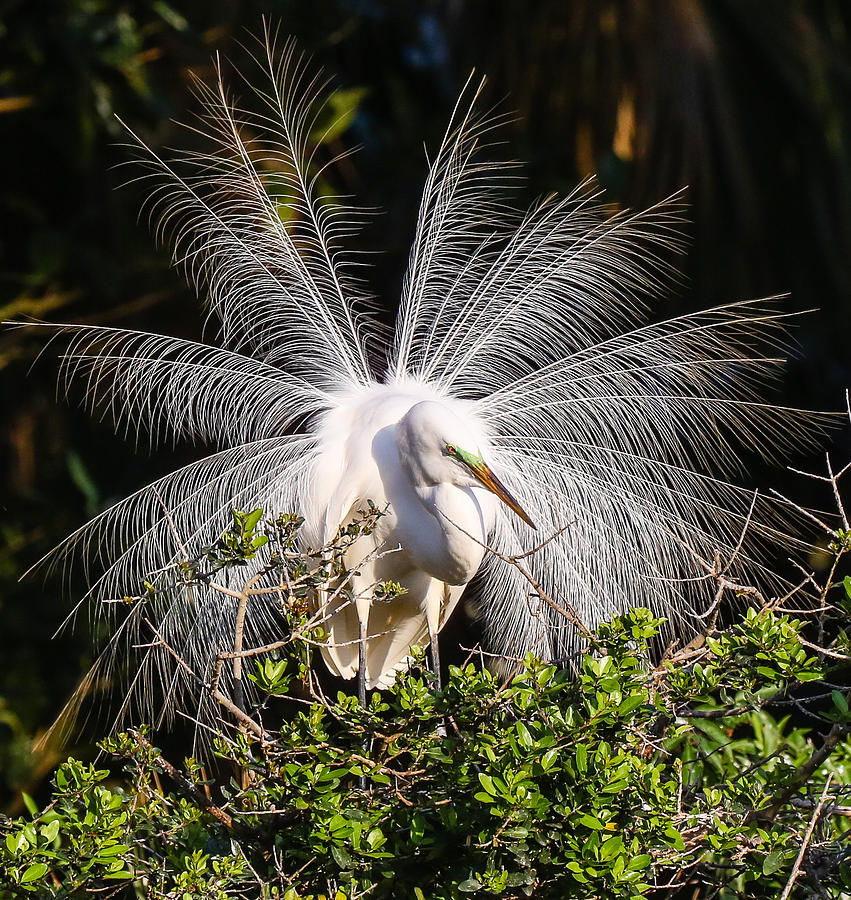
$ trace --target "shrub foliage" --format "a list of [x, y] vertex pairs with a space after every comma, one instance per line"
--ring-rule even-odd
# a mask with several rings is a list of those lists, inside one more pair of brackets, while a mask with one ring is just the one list
[[[206, 765], [190, 757], [177, 767], [164, 757], [146, 728], [131, 729], [101, 743], [112, 770], [70, 759], [55, 773], [52, 799], [43, 810], [27, 797], [29, 815], [0, 821], [1, 896], [192, 898], [196, 897], [399, 898], [454, 900], [467, 896], [552, 898], [723, 897], [851, 896], [851, 855], [846, 797], [851, 783], [849, 691], [840, 681], [849, 655], [843, 624], [851, 610], [851, 579], [820, 588], [820, 611], [795, 618], [778, 602], [726, 581], [719, 564], [710, 573], [724, 593], [750, 594], [754, 604], [741, 619], [722, 629], [711, 616], [705, 634], [686, 645], [671, 643], [656, 666], [649, 662], [663, 622], [641, 608], [601, 625], [563, 669], [528, 656], [497, 676], [477, 649], [463, 666], [451, 667], [441, 690], [422, 660], [385, 692], [371, 694], [366, 710], [350, 695], [324, 696], [310, 675], [311, 652], [323, 634], [304, 604], [304, 591], [339, 563], [341, 549], [381, 514], [371, 508], [322, 553], [301, 557], [294, 549], [297, 518], [262, 519], [260, 512], [235, 514], [233, 528], [194, 560], [181, 562], [178, 590], [213, 571], [259, 561], [270, 571], [286, 571], [290, 591], [281, 600], [292, 633], [271, 649], [253, 648], [241, 657], [255, 692], [225, 697], [211, 684], [232, 724], [219, 727]], [[837, 562], [851, 544], [848, 535], [837, 531], [832, 551]], [[830, 649], [809, 641], [808, 634], [831, 633]], [[393, 584], [377, 586], [379, 600], [398, 589]], [[147, 581], [138, 602], [158, 587]]]

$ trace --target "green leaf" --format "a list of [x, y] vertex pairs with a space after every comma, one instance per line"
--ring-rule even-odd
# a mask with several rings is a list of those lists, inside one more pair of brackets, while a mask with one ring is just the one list
[[600, 849], [601, 857], [604, 859], [608, 859], [623, 851], [623, 839], [621, 835], [614, 835], [604, 841]]
[[41, 878], [48, 872], [48, 866], [43, 863], [34, 863], [26, 869], [21, 877], [21, 883], [27, 883], [39, 880]]
[[674, 826], [668, 826], [664, 832], [665, 836], [671, 841], [671, 845], [676, 849], [683, 850], [685, 845], [681, 834]]
[[15, 856], [21, 849], [25, 849], [27, 845], [26, 839], [23, 832], [14, 833], [10, 832], [6, 837], [6, 846], [9, 853]]
[[381, 829], [376, 827], [369, 832], [366, 839], [368, 844], [372, 850], [375, 850], [382, 846], [386, 843], [386, 838]]
[[620, 793], [628, 787], [628, 780], [623, 779], [610, 782], [602, 787], [602, 793], [607, 794], [613, 794]]
[[108, 859], [112, 857], [118, 856], [129, 851], [131, 847], [121, 844], [117, 844], [108, 846], [98, 850], [96, 857]]
[[39, 811], [34, 799], [26, 792], [21, 792], [22, 799], [27, 809], [32, 816], [36, 816]]
[[516, 724], [515, 728], [520, 745], [526, 749], [531, 749], [534, 743], [532, 736], [527, 726], [523, 722], [519, 721]]
[[483, 885], [476, 879], [471, 877], [462, 882], [458, 886], [458, 890], [463, 893], [471, 893], [479, 891]]
[[353, 864], [353, 860], [349, 853], [344, 848], [337, 846], [331, 846], [331, 854], [341, 869], [346, 870], [352, 869]]
[[553, 748], [546, 752], [541, 759], [540, 763], [542, 768], [546, 771], [549, 771], [554, 766], [558, 756], [558, 748]]
[[480, 772], [478, 775], [478, 779], [480, 783], [489, 794], [493, 796], [497, 796], [498, 792], [495, 786], [492, 778], [488, 775]]
[[168, 23], [173, 28], [178, 31], [187, 31], [189, 24], [184, 16], [174, 9], [174, 7], [162, 0], [157, 0], [153, 3], [152, 7], [162, 19]]
[[42, 826], [40, 830], [43, 837], [48, 843], [52, 843], [56, 838], [60, 827], [60, 823], [59, 819], [54, 819], [54, 820]]
[[247, 514], [242, 525], [242, 529], [245, 534], [247, 534], [253, 531], [261, 519], [263, 514], [263, 508], [258, 508]]
[[426, 824], [425, 818], [420, 813], [416, 813], [411, 817], [410, 832], [411, 839], [414, 844], [420, 844], [425, 834]]
[[764, 858], [762, 866], [763, 875], [773, 875], [783, 867], [784, 855], [781, 851], [776, 850], [771, 852]]
[[68, 471], [72, 481], [79, 490], [85, 499], [87, 511], [91, 513], [97, 510], [100, 496], [98, 489], [81, 457], [72, 450], [67, 453], [66, 460]]
[[646, 702], [645, 695], [633, 695], [626, 698], [621, 702], [618, 708], [618, 714], [625, 716]]

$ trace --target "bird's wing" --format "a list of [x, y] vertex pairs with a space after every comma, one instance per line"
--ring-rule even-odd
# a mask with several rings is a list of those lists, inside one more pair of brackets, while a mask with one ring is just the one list
[[[327, 643], [322, 647], [323, 657], [331, 671], [346, 679], [354, 678], [358, 671], [359, 657], [360, 623], [357, 606], [369, 611], [367, 656], [368, 684], [372, 688], [383, 673], [381, 660], [387, 660], [390, 645], [395, 646], [394, 634], [417, 633], [425, 622], [420, 606], [414, 599], [419, 592], [408, 593], [390, 601], [370, 603], [377, 582], [382, 581], [380, 537], [377, 532], [361, 535], [346, 551], [344, 559], [346, 571], [353, 574], [342, 580], [338, 579], [317, 590], [314, 599], [323, 618], [323, 625], [328, 633]], [[360, 484], [351, 472], [346, 472], [340, 480], [340, 485], [330, 498], [323, 516], [323, 540], [326, 544], [332, 540], [340, 526], [356, 519]], [[406, 657], [410, 646], [410, 641], [403, 652]]]
[[[366, 657], [366, 684], [368, 688], [386, 689], [394, 682], [396, 673], [409, 665], [411, 645], [425, 646], [428, 642], [426, 620], [417, 599], [407, 594], [388, 601], [373, 603], [370, 609]], [[358, 620], [354, 607], [348, 606], [345, 610], [337, 611], [330, 620], [329, 640], [322, 648], [323, 657], [331, 670], [345, 679], [355, 678], [358, 671]], [[335, 612], [332, 605], [328, 612]]]
[[439, 595], [442, 591], [442, 585], [420, 570], [414, 570], [400, 582], [407, 592], [388, 602], [376, 602], [370, 607], [369, 626], [370, 639], [367, 648], [367, 684], [386, 689], [395, 679], [396, 673], [408, 666], [410, 659], [410, 647], [416, 643], [423, 647], [429, 640], [425, 610], [427, 603], [440, 601]]
[[[352, 592], [367, 601], [368, 617], [366, 659], [367, 663], [366, 682], [369, 687], [386, 687], [393, 682], [396, 671], [407, 666], [411, 645], [427, 643], [427, 628], [423, 602], [431, 590], [437, 590], [438, 582], [419, 570], [414, 570], [399, 580], [406, 592], [387, 601], [371, 599], [374, 588], [380, 580], [380, 561], [368, 555], [375, 549], [368, 535], [354, 544], [346, 557], [346, 568], [357, 573], [350, 580]], [[325, 587], [319, 597], [328, 641], [322, 648], [323, 657], [331, 670], [343, 678], [354, 678], [358, 672], [360, 628], [356, 604], [339, 591], [339, 583]]]
[[344, 594], [336, 594], [333, 586], [317, 591], [317, 600], [322, 619], [323, 626], [328, 634], [327, 640], [321, 647], [322, 656], [330, 671], [343, 678], [348, 679], [354, 678], [358, 669], [359, 648], [358, 643], [360, 634], [358, 617], [356, 608]]
[[370, 638], [367, 647], [367, 685], [385, 690], [394, 682], [396, 673], [407, 668], [411, 661], [410, 650], [413, 645], [427, 646], [429, 641], [425, 608], [434, 603], [440, 610], [440, 628], [445, 623], [464, 590], [464, 586], [449, 586], [419, 570], [414, 570], [399, 581], [408, 593], [387, 602], [376, 601], [370, 608], [369, 625]]

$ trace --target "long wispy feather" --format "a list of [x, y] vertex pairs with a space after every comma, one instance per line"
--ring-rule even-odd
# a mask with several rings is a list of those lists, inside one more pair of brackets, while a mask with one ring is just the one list
[[322, 139], [311, 139], [326, 102], [320, 75], [309, 75], [308, 63], [291, 40], [278, 49], [276, 36], [268, 33], [263, 53], [254, 58], [259, 76], [243, 76], [260, 111], [246, 109], [226, 89], [220, 66], [214, 88], [196, 80], [196, 92], [205, 112], [193, 129], [216, 151], [211, 154], [177, 151], [167, 162], [139, 141], [132, 146], [149, 171], [137, 179], [148, 184], [147, 212], [158, 237], [171, 243], [176, 261], [219, 319], [223, 342], [236, 348], [246, 348], [268, 362], [285, 362], [287, 369], [329, 389], [369, 380], [370, 371], [359, 331], [371, 325], [352, 273], [354, 262], [343, 258], [339, 239], [359, 227], [364, 214], [343, 202], [343, 198], [322, 194], [317, 187], [322, 168], [315, 162], [315, 149]]
[[[84, 384], [88, 405], [128, 432], [207, 442], [219, 451], [154, 483], [101, 514], [54, 551], [43, 564], [64, 567], [80, 556], [85, 562], [94, 613], [111, 621], [111, 635], [97, 670], [107, 677], [131, 645], [141, 644], [129, 696], [120, 708], [151, 716], [164, 694], [167, 710], [209, 703], [185, 668], [206, 679], [218, 652], [232, 644], [235, 606], [201, 585], [189, 591], [157, 591], [155, 575], [216, 539], [236, 508], [315, 513], [318, 473], [334, 469], [345, 479], [346, 436], [334, 423], [354, 421], [365, 397], [431, 395], [458, 404], [488, 439], [495, 464], [543, 535], [562, 532], [525, 561], [539, 584], [557, 602], [572, 607], [589, 627], [631, 605], [648, 605], [686, 630], [715, 587], [695, 577], [696, 559], [733, 554], [741, 576], [772, 579], [764, 564], [771, 547], [794, 545], [794, 516], [783, 506], [723, 479], [740, 473], [742, 448], [774, 459], [812, 439], [820, 418], [766, 403], [759, 392], [776, 376], [786, 350], [788, 317], [779, 298], [747, 301], [648, 325], [648, 305], [677, 277], [668, 260], [681, 248], [682, 202], [674, 196], [643, 212], [608, 210], [591, 182], [564, 198], [547, 197], [522, 214], [504, 200], [514, 169], [482, 159], [499, 119], [477, 111], [481, 84], [468, 82], [429, 169], [393, 340], [384, 340], [341, 246], [361, 215], [318, 188], [317, 124], [326, 88], [293, 46], [268, 32], [253, 73], [241, 76], [253, 107], [228, 92], [220, 68], [215, 86], [197, 85], [205, 112], [195, 128], [214, 149], [208, 154], [178, 152], [166, 161], [138, 142], [150, 188], [149, 210], [157, 235], [171, 240], [175, 259], [216, 317], [225, 348], [118, 329], [66, 326], [65, 380]], [[489, 649], [499, 654], [562, 657], [576, 637], [564, 619], [529, 594], [521, 575], [490, 555], [477, 578]], [[490, 543], [501, 554], [528, 552], [536, 538], [506, 509], [500, 509]], [[251, 610], [246, 641], [274, 641], [281, 626], [275, 605], [258, 602]], [[119, 602], [145, 578], [154, 578], [150, 601], [128, 609]], [[183, 668], [160, 646], [150, 646], [152, 630], [187, 662]], [[385, 359], [369, 359], [367, 344], [384, 348]]]
[[[70, 702], [57, 727], [66, 730], [93, 683], [103, 681], [113, 693], [124, 690], [118, 682], [128, 670], [135, 673], [116, 720], [131, 712], [147, 721], [169, 718], [175, 709], [185, 708], [186, 696], [198, 697], [198, 678], [209, 680], [211, 667], [220, 651], [232, 649], [236, 604], [205, 585], [171, 589], [175, 579], [173, 567], [192, 558], [199, 548], [210, 546], [230, 524], [232, 509], [293, 509], [306, 494], [310, 465], [317, 441], [311, 435], [271, 437], [250, 442], [214, 454], [171, 473], [110, 507], [71, 535], [39, 564], [68, 575], [72, 564], [82, 559], [90, 586], [67, 618], [70, 622], [86, 604], [97, 619], [106, 621], [112, 634], [91, 674]], [[262, 643], [271, 629], [280, 627], [279, 611], [272, 602], [256, 601], [247, 624], [246, 639]], [[225, 570], [217, 576], [224, 585], [238, 590], [248, 571], [242, 568], [237, 574]], [[184, 659], [189, 668], [180, 667], [164, 646], [152, 646], [157, 635]], [[143, 578], [152, 588], [143, 601], [130, 600], [144, 591]]]
[[[328, 406], [328, 393], [273, 364], [238, 353], [194, 341], [136, 331], [93, 326], [41, 325], [68, 339], [62, 357], [62, 372], [66, 390], [83, 385], [85, 407], [93, 414], [109, 420], [126, 434], [146, 432], [151, 442], [186, 440], [230, 447], [267, 437], [279, 436]], [[226, 406], [230, 413], [221, 415]]]

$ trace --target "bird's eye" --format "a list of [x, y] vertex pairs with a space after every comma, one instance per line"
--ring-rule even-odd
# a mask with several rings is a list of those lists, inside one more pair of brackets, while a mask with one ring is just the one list
[[452, 445], [447, 445], [446, 447], [446, 451], [448, 454], [453, 456], [456, 455], [456, 448]]

